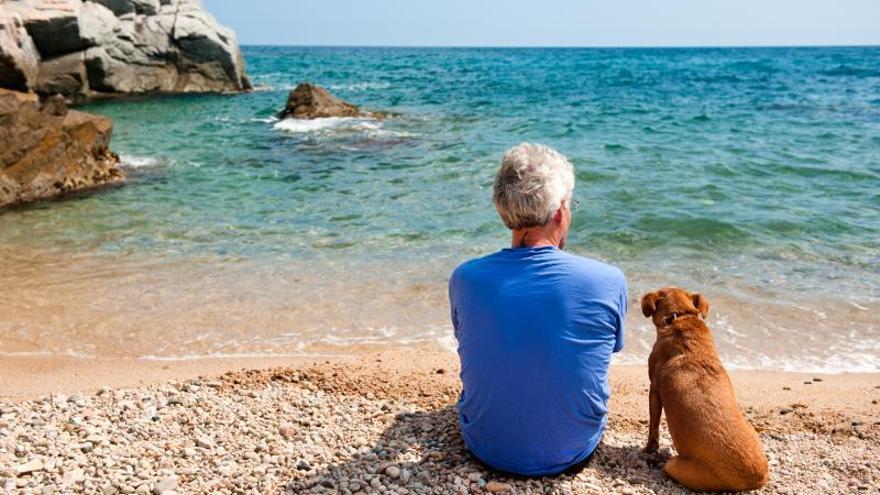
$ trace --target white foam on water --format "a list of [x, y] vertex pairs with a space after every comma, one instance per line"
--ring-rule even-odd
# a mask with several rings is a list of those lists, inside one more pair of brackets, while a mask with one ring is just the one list
[[343, 90], [350, 91], [356, 91], [379, 90], [387, 89], [391, 87], [391, 84], [387, 82], [357, 82], [359, 83], [341, 84], [336, 84], [328, 86], [329, 89], [337, 91]]
[[277, 88], [274, 86], [267, 84], [254, 84], [251, 90], [253, 92], [268, 92], [275, 91]]
[[125, 168], [130, 168], [132, 169], [157, 167], [168, 163], [158, 158], [149, 156], [125, 155], [120, 155], [120, 165]]
[[213, 359], [252, 359], [291, 358], [318, 358], [345, 357], [345, 354], [329, 353], [310, 353], [306, 352], [288, 353], [274, 353], [270, 352], [260, 353], [228, 353], [219, 352], [215, 353], [195, 354], [167, 355], [147, 355], [139, 356], [137, 359], [149, 361], [170, 362], [181, 361], [193, 361]]
[[261, 118], [253, 118], [249, 119], [249, 122], [270, 123], [274, 123], [279, 121], [278, 117], [272, 116], [271, 117]]
[[384, 129], [382, 122], [375, 119], [352, 117], [326, 117], [328, 118], [300, 119], [289, 118], [279, 121], [272, 126], [276, 129], [293, 134], [324, 134], [360, 133], [370, 137], [411, 137], [415, 135], [406, 132]]
[[361, 122], [365, 122], [365, 119], [349, 117], [327, 117], [329, 118], [305, 119], [296, 119], [290, 118], [282, 120], [274, 124], [273, 128], [291, 133], [310, 133], [348, 128], [351, 128]]

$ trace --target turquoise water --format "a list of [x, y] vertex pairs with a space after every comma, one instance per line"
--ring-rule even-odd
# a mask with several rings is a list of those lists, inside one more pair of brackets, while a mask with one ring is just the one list
[[[170, 346], [139, 345], [137, 354], [172, 356], [209, 352], [272, 353], [354, 343], [449, 341], [444, 291], [447, 273], [458, 261], [505, 246], [508, 238], [491, 205], [491, 181], [503, 150], [521, 141], [545, 142], [570, 156], [577, 170], [576, 194], [585, 204], [575, 215], [569, 250], [620, 264], [632, 281], [631, 348], [620, 359], [641, 361], [654, 337], [636, 308], [640, 292], [671, 283], [704, 292], [712, 303], [718, 343], [732, 364], [774, 368], [880, 370], [880, 161], [880, 48], [666, 49], [435, 49], [244, 47], [245, 58], [257, 91], [238, 96], [188, 96], [93, 103], [83, 109], [114, 118], [113, 148], [122, 155], [130, 180], [125, 187], [14, 210], [0, 216], [0, 245], [16, 253], [24, 245], [48, 251], [45, 256], [76, 254], [78, 262], [59, 263], [69, 280], [106, 263], [168, 275], [131, 284], [118, 273], [99, 277], [92, 288], [105, 308], [148, 323], [131, 330], [132, 339], [161, 322], [163, 312], [179, 314]], [[305, 123], [276, 121], [288, 91], [299, 81], [312, 81], [357, 104], [400, 114], [386, 121], [333, 120]], [[89, 335], [90, 316], [69, 310], [81, 344], [49, 351], [109, 352], [111, 337]], [[237, 332], [227, 333], [228, 320], [210, 318], [232, 300], [255, 311]], [[145, 311], [133, 303], [153, 286], [166, 296]], [[6, 327], [39, 350], [26, 321]], [[200, 311], [196, 324], [172, 301], [188, 298]], [[60, 332], [68, 324], [46, 320], [40, 332]], [[341, 302], [364, 310], [340, 310]], [[127, 298], [111, 302], [122, 291]]]

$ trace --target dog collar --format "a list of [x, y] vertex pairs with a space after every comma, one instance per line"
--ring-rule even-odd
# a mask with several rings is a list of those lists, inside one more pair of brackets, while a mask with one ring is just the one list
[[681, 319], [690, 318], [695, 318], [700, 319], [699, 314], [687, 313], [675, 313], [675, 312], [670, 315], [664, 320], [664, 324], [662, 328], [666, 328], [668, 327], [677, 321]]

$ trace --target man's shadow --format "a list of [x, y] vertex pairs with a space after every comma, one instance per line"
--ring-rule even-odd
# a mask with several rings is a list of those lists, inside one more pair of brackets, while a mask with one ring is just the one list
[[[497, 472], [481, 463], [468, 452], [461, 438], [456, 406], [449, 405], [437, 410], [399, 413], [370, 451], [355, 453], [350, 459], [321, 469], [300, 471], [298, 476], [286, 486], [288, 493], [299, 494], [316, 490], [343, 494], [354, 493], [360, 490], [383, 493], [403, 486], [411, 493], [481, 493], [486, 491], [486, 484], [492, 482], [509, 484], [514, 488], [507, 493], [522, 493], [527, 485], [529, 492], [570, 494], [582, 482], [596, 485], [598, 479], [604, 487], [644, 486], [660, 493], [681, 493], [682, 488], [664, 476], [662, 467], [669, 454], [642, 455], [640, 445], [612, 446], [603, 442], [587, 464], [574, 472], [548, 477], [528, 478]], [[602, 493], [604, 488], [595, 485], [594, 492]]]

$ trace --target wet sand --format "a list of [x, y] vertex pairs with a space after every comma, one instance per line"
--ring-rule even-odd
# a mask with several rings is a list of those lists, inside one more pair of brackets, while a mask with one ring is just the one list
[[[663, 475], [661, 468], [672, 447], [665, 427], [659, 455], [640, 455], [647, 428], [647, 374], [644, 366], [616, 366], [612, 368], [609, 429], [594, 462], [578, 475], [517, 481], [492, 472], [472, 460], [459, 439], [454, 405], [459, 389], [455, 354], [403, 349], [320, 361], [300, 359], [248, 359], [171, 362], [110, 360], [91, 362], [37, 358], [4, 359], [0, 371], [5, 399], [0, 399], [0, 486], [24, 493], [41, 493], [44, 486], [75, 492], [131, 493], [172, 489], [182, 493], [480, 493], [492, 490], [513, 493], [680, 493], [680, 488]], [[742, 407], [761, 435], [771, 463], [772, 481], [759, 493], [877, 493], [880, 488], [880, 374], [822, 375], [735, 370], [731, 375]], [[65, 393], [41, 399], [47, 390]], [[19, 474], [30, 463], [39, 470]], [[261, 371], [244, 371], [240, 368], [265, 368]]]

